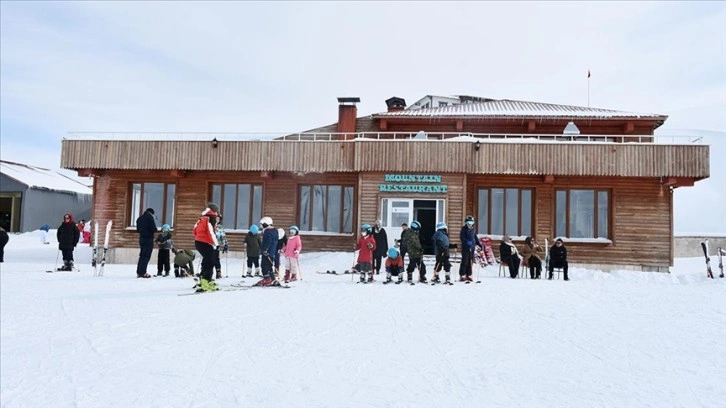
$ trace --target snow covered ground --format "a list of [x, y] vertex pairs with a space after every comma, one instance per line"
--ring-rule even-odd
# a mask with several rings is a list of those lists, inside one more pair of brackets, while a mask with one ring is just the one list
[[[484, 407], [723, 407], [726, 400], [726, 295], [726, 279], [706, 280], [703, 258], [678, 259], [671, 274], [572, 270], [570, 282], [498, 278], [496, 268], [480, 270], [482, 283], [455, 286], [353, 285], [349, 276], [319, 275], [313, 271], [333, 268], [341, 270], [352, 263], [352, 253], [304, 253], [302, 259], [303, 279], [291, 289], [255, 289], [188, 296], [176, 296], [191, 291], [192, 280], [168, 278], [135, 279], [135, 265], [107, 265], [104, 278], [92, 277], [90, 247], [80, 246], [75, 253], [80, 273], [44, 273], [56, 263], [57, 246], [40, 244], [37, 232], [11, 236], [0, 272], [0, 403], [2, 407]], [[241, 260], [228, 259], [229, 277], [219, 281], [223, 287], [240, 281]], [[156, 272], [153, 259], [148, 272]], [[711, 262], [718, 275], [716, 257]]]

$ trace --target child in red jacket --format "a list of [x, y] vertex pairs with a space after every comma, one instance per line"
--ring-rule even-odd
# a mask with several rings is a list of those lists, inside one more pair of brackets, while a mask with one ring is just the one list
[[[361, 227], [361, 235], [356, 245], [356, 248], [359, 252], [356, 266], [353, 268], [360, 273], [360, 283], [366, 283], [373, 282], [372, 264], [373, 256], [376, 246], [375, 240], [372, 234], [372, 227], [368, 224], [363, 224]], [[370, 274], [370, 275], [366, 281], [366, 274]]]

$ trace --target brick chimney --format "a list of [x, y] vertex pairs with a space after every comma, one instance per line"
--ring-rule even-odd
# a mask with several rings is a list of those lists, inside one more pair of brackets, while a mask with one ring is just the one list
[[395, 96], [390, 98], [385, 101], [387, 105], [387, 111], [390, 112], [400, 111], [404, 110], [406, 106], [406, 102], [403, 98], [395, 97]]
[[355, 138], [356, 123], [357, 115], [357, 108], [356, 103], [360, 103], [360, 98], [356, 97], [338, 97], [339, 107], [339, 111], [337, 127], [337, 133], [344, 133], [343, 135], [339, 135], [338, 139], [346, 140]]

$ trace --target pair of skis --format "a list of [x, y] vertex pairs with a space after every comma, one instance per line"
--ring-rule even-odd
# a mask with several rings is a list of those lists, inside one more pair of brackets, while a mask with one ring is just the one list
[[[709, 246], [708, 239], [701, 242], [701, 246], [703, 250], [705, 258], [707, 270], [707, 277], [711, 279], [715, 279], [714, 278], [710, 263], [709, 250]], [[724, 278], [723, 263], [722, 256], [726, 255], [726, 251], [722, 248], [719, 247], [717, 255], [719, 260], [720, 278]]]
[[[98, 243], [98, 234], [99, 230], [97, 220], [94, 224], [94, 244], [91, 265], [94, 271], [94, 276], [99, 277], [103, 276], [109, 245], [109, 238], [113, 220], [109, 220], [106, 225], [105, 235], [103, 247], [103, 251], [101, 253]], [[100, 261], [98, 260], [99, 256], [101, 257]]]

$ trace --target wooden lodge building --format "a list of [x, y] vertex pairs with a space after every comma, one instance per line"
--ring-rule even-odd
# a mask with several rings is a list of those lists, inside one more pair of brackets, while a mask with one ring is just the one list
[[76, 170], [80, 176], [93, 176], [93, 220], [113, 220], [110, 261], [136, 263], [139, 245], [134, 221], [145, 208], [154, 207], [158, 225], [171, 224], [177, 248], [193, 248], [192, 227], [208, 201], [219, 203], [233, 256], [242, 256], [244, 235], [263, 216], [270, 216], [277, 227], [299, 226], [305, 251], [351, 251], [361, 224], [382, 220], [391, 242], [400, 236], [401, 223], [417, 219], [422, 225], [422, 238], [428, 246], [437, 221], [446, 221], [454, 244], [466, 215], [475, 216], [477, 233], [492, 236], [496, 249], [503, 234], [512, 235], [516, 243], [531, 235], [542, 245], [545, 238], [564, 237], [572, 263], [609, 269], [614, 267], [650, 271], [667, 271], [673, 260], [673, 188], [687, 187], [709, 176], [709, 146], [683, 143], [663, 144], [653, 139], [654, 130], [663, 124], [668, 116], [583, 107], [463, 96], [449, 97], [426, 96], [407, 108], [403, 98], [389, 98], [386, 111], [358, 118], [355, 98], [339, 98], [337, 123], [304, 132], [255, 141], [252, 135], [214, 134], [70, 134], [62, 143], [62, 167]]

